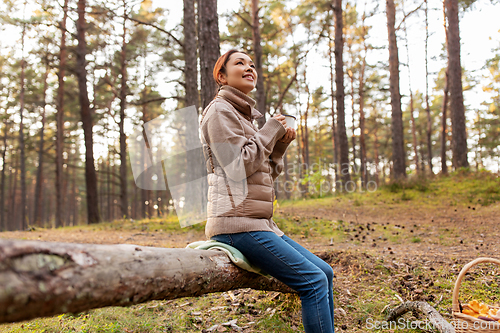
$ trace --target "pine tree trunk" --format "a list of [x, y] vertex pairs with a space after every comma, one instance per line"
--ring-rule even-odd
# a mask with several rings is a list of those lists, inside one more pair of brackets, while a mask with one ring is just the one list
[[25, 91], [25, 76], [26, 62], [24, 58], [24, 51], [25, 33], [26, 27], [24, 23], [22, 34], [22, 51], [23, 57], [21, 61], [21, 72], [20, 81], [21, 79], [20, 87], [20, 115], [19, 138], [20, 160], [21, 185], [21, 198], [20, 202], [21, 214], [21, 220], [18, 229], [25, 230], [27, 226], [26, 198], [26, 179], [25, 156], [24, 127], [23, 119], [24, 119]]
[[83, 125], [84, 137], [86, 151], [85, 156], [85, 168], [87, 211], [87, 222], [91, 224], [100, 222], [98, 205], [97, 180], [93, 152], [93, 137], [92, 139], [93, 124], [87, 88], [87, 81], [86, 62], [85, 58], [86, 54], [86, 44], [85, 39], [86, 23], [85, 18], [86, 0], [78, 0], [78, 18], [76, 23], [78, 44], [76, 54], [77, 52], [76, 70], [78, 78], [79, 93], [79, 97], [81, 112], [81, 117]]
[[[416, 126], [414, 114], [414, 104], [412, 88], [411, 82], [412, 82], [411, 76], [411, 72], [409, 64], [410, 64], [410, 54], [408, 44], [408, 39], [406, 21], [404, 27], [405, 41], [405, 45], [407, 57], [408, 71], [408, 82], [410, 97], [410, 117], [411, 125], [412, 139], [412, 143], [414, 154], [414, 160], [416, 173], [420, 175], [421, 168], [419, 167], [418, 149], [416, 131]], [[425, 169], [421, 169], [424, 173], [425, 175]]]
[[15, 173], [10, 175], [11, 180], [11, 184], [9, 189], [10, 195], [11, 200], [10, 205], [10, 214], [8, 226], [8, 230], [18, 230], [19, 221], [18, 221], [17, 188], [19, 169], [19, 155], [16, 154], [15, 157], [14, 167]]
[[344, 89], [343, 48], [344, 44], [343, 35], [343, 19], [342, 0], [334, 0], [335, 26], [335, 48], [336, 98], [337, 122], [338, 139], [339, 147], [340, 167], [339, 169], [343, 186], [351, 179], [350, 174], [348, 141], [345, 122], [345, 107], [344, 102], [345, 94]]
[[[364, 78], [365, 80], [366, 57], [367, 53], [367, 47], [363, 36], [364, 55], [362, 59], [360, 74], [359, 83], [359, 110], [360, 118], [359, 122], [360, 132], [360, 148], [361, 170], [360, 168], [361, 176], [362, 181], [363, 179], [363, 183], [366, 187], [368, 180], [367, 161], [367, 157], [365, 135], [366, 128], [365, 123], [365, 115], [364, 111], [365, 97], [364, 91], [365, 83]], [[364, 20], [363, 22], [363, 29], [364, 27]]]
[[447, 162], [446, 155], [447, 133], [447, 119], [448, 97], [449, 96], [448, 89], [448, 72], [446, 69], [445, 78], [445, 85], [443, 93], [442, 115], [441, 124], [441, 171], [444, 175], [448, 174], [448, 170], [446, 160]]
[[288, 171], [288, 153], [287, 155], [288, 148], [287, 150], [283, 156], [284, 170], [284, 175], [285, 181], [283, 187], [284, 193], [285, 191], [285, 196], [287, 200], [291, 198], [291, 194], [288, 188], [287, 189], [287, 185], [290, 180], [290, 175]]
[[469, 166], [467, 158], [467, 138], [465, 120], [465, 111], [463, 101], [462, 76], [462, 71], [460, 57], [460, 40], [459, 29], [458, 6], [458, 0], [445, 0], [446, 10], [446, 14], [448, 21], [447, 43], [448, 57], [449, 90], [450, 96], [450, 111], [452, 123], [452, 141], [453, 165], [455, 169]]
[[433, 165], [432, 160], [433, 156], [432, 151], [432, 141], [431, 137], [432, 131], [432, 122], [430, 109], [428, 87], [429, 76], [428, 69], [428, 40], [429, 36], [428, 29], [428, 11], [427, 4], [428, 6], [427, 0], [425, 0], [425, 18], [426, 28], [425, 51], [425, 62], [426, 84], [426, 93], [425, 97], [426, 101], [427, 126], [427, 138], [428, 162], [430, 174], [432, 175], [434, 174], [433, 169]]
[[44, 139], [45, 122], [46, 100], [46, 94], [48, 85], [47, 81], [49, 69], [48, 63], [46, 69], [43, 80], [44, 82], [43, 95], [42, 118], [41, 122], [40, 139], [39, 145], [38, 164], [37, 174], [35, 188], [34, 201], [35, 199], [34, 208], [34, 216], [33, 221], [34, 225], [40, 227], [42, 223], [42, 208], [43, 186], [44, 179], [43, 174], [43, 168], [44, 160], [43, 162]]
[[213, 78], [213, 70], [216, 62], [220, 56], [220, 41], [218, 24], [217, 5], [217, 0], [198, 0], [198, 14], [199, 42], [201, 81], [201, 105], [202, 111], [207, 106], [214, 97], [217, 89], [216, 83]]
[[380, 183], [380, 174], [379, 165], [380, 161], [379, 159], [378, 148], [379, 144], [377, 132], [378, 130], [378, 128], [375, 124], [374, 133], [374, 150], [375, 170], [376, 184], [379, 185]]
[[[194, 0], [184, 0], [184, 40], [183, 47], [185, 62], [185, 68], [184, 72], [186, 85], [186, 105], [189, 109], [184, 112], [183, 117], [186, 128], [185, 134], [186, 144], [187, 147], [200, 147], [198, 114], [200, 113], [199, 107], [198, 88], [197, 81], [198, 77], [197, 62], [197, 49], [196, 26]], [[190, 195], [190, 199], [185, 201], [185, 211], [206, 212], [206, 206], [208, 191], [208, 183], [195, 181], [192, 184]], [[201, 148], [190, 148], [186, 153], [186, 164], [187, 168], [186, 173], [193, 176], [191, 179], [207, 179], [207, 171], [205, 165], [199, 162], [204, 160], [203, 154]], [[157, 214], [161, 214], [161, 202], [158, 202], [158, 207]]]
[[[78, 223], [77, 218], [78, 212], [77, 208], [76, 191], [76, 168], [73, 168], [72, 173], [72, 184], [71, 203], [71, 207], [70, 211], [72, 215], [71, 216], [71, 226], [76, 226]], [[76, 155], [73, 155], [73, 160], [76, 165]]]
[[310, 107], [310, 96], [309, 87], [306, 81], [307, 80], [304, 80], [307, 97], [307, 100], [306, 109], [303, 115], [304, 122], [303, 131], [303, 138], [302, 136], [303, 144], [303, 161], [308, 171], [309, 171], [310, 165], [309, 141], [308, 119], [308, 115]]
[[[7, 165], [6, 161], [7, 141], [7, 137], [9, 130], [9, 121], [5, 120], [4, 125], [5, 123], [3, 140], [2, 163], [2, 168], [0, 182], [0, 232], [8, 230], [8, 226], [6, 222], [5, 215], [5, 210], [6, 202], [5, 197], [6, 169]], [[5, 112], [6, 120], [7, 118], [7, 109], [6, 107]]]
[[[128, 206], [127, 185], [127, 156], [126, 135], [124, 129], [125, 118], [126, 100], [128, 91], [127, 78], [127, 44], [126, 39], [127, 29], [126, 25], [127, 19], [124, 17], [123, 26], [123, 30], [120, 63], [121, 78], [120, 89], [120, 112], [119, 131], [120, 153], [120, 214], [120, 218], [129, 218]], [[123, 1], [124, 13], [126, 14], [127, 10], [125, 1]]]
[[251, 0], [252, 20], [252, 33], [254, 53], [254, 61], [258, 77], [256, 85], [256, 94], [255, 92], [256, 106], [257, 108], [264, 116], [258, 119], [257, 120], [259, 130], [265, 124], [266, 120], [266, 105], [264, 85], [264, 80], [262, 64], [262, 51], [260, 30], [259, 15], [259, 0]]
[[56, 227], [63, 227], [63, 222], [62, 218], [64, 203], [64, 198], [62, 194], [63, 172], [64, 127], [64, 83], [67, 57], [66, 40], [66, 25], [68, 14], [68, 0], [64, 0], [63, 11], [63, 18], [60, 24], [61, 26], [61, 37], [59, 55], [58, 84], [56, 104], [57, 111], [56, 116], [56, 125], [57, 129], [56, 138], [56, 151], [55, 166], [56, 172], [55, 176], [56, 198], [56, 202], [55, 219]]
[[339, 175], [339, 154], [338, 135], [336, 127], [335, 102], [335, 90], [334, 86], [335, 82], [334, 63], [332, 55], [334, 52], [333, 47], [332, 49], [333, 41], [330, 35], [330, 28], [328, 35], [329, 41], [329, 54], [330, 76], [331, 114], [332, 118], [332, 122], [331, 126], [332, 130], [332, 142], [334, 162], [335, 168], [334, 166], [336, 184], [336, 191], [340, 191], [342, 189], [337, 187], [339, 183], [337, 182]]
[[[412, 134], [412, 138], [414, 154], [414, 161], [417, 174], [419, 174], [421, 169], [420, 169], [419, 163], [418, 152], [418, 148], [416, 132], [416, 126], [414, 114], [414, 107], [413, 94], [410, 88], [410, 109]], [[422, 169], [424, 173], [425, 175], [425, 170]]]
[[389, 59], [390, 81], [391, 104], [392, 112], [391, 122], [392, 124], [392, 147], [393, 175], [396, 180], [406, 178], [406, 172], [403, 129], [400, 88], [399, 81], [399, 65], [398, 50], [395, 29], [395, 6], [393, 0], [386, 0], [387, 14], [387, 21], [389, 45]]
[[112, 201], [111, 190], [111, 179], [112, 181], [111, 174], [112, 170], [111, 169], [111, 165], [110, 161], [111, 157], [111, 151], [109, 148], [108, 152], [107, 163], [106, 171], [107, 169], [107, 210], [106, 214], [108, 222], [112, 221], [111, 210]]
[[[352, 71], [348, 71], [348, 75], [350, 79], [350, 91], [351, 99], [352, 121], [352, 125], [351, 129], [352, 133], [351, 139], [352, 145], [352, 158], [353, 164], [352, 162], [354, 174], [355, 173], [359, 172], [356, 161], [357, 155], [356, 144], [355, 129], [356, 131], [355, 118], [355, 101], [354, 76], [354, 72]], [[348, 53], [352, 53], [349, 45], [348, 49]]]

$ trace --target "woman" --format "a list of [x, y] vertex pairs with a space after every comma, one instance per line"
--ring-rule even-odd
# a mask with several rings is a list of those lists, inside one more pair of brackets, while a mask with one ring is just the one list
[[219, 87], [215, 97], [204, 110], [200, 124], [208, 172], [208, 217], [205, 231], [207, 238], [222, 242], [234, 247], [243, 253], [252, 264], [297, 291], [301, 299], [303, 323], [306, 333], [334, 333], [332, 270], [331, 266], [285, 235], [272, 219], [274, 196], [273, 182], [283, 169], [282, 157], [288, 146], [296, 137], [295, 129], [286, 127], [285, 116], [278, 114], [268, 120], [260, 130], [253, 124], [253, 120], [264, 116], [254, 108], [255, 102], [248, 94], [255, 88], [258, 77], [252, 60], [245, 52], [230, 50], [219, 58], [212, 73]]

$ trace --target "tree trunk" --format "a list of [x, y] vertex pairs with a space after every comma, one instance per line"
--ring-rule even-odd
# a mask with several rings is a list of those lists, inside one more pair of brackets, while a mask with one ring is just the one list
[[86, 54], [86, 44], [85, 39], [86, 23], [85, 18], [86, 0], [78, 0], [78, 18], [76, 23], [78, 44], [76, 54], [77, 52], [76, 70], [78, 78], [79, 94], [79, 99], [81, 110], [81, 117], [83, 125], [84, 137], [86, 151], [85, 156], [85, 175], [86, 183], [87, 215], [88, 224], [99, 223], [100, 219], [98, 205], [97, 180], [93, 154], [93, 140], [92, 136], [93, 126], [93, 122], [87, 88], [87, 81], [86, 62], [85, 58]]
[[[366, 43], [364, 37], [366, 34], [366, 32], [362, 39], [364, 51], [364, 55], [362, 59], [359, 82], [359, 113], [360, 118], [359, 122], [360, 132], [360, 154], [361, 168], [360, 170], [361, 174], [362, 184], [367, 185], [368, 180], [367, 161], [367, 157], [365, 135], [365, 117], [364, 108], [365, 96], [364, 91], [365, 81], [364, 83], [365, 75], [367, 48]], [[364, 25], [364, 19], [363, 22], [363, 29], [366, 29]]]
[[458, 6], [458, 0], [445, 0], [446, 10], [446, 14], [448, 21], [447, 41], [448, 59], [449, 90], [450, 96], [450, 106], [452, 125], [452, 142], [453, 166], [455, 169], [469, 166], [467, 158], [467, 138], [465, 120], [465, 111], [463, 102], [462, 75], [460, 56], [460, 42], [459, 29]]
[[335, 26], [335, 48], [336, 96], [337, 124], [340, 164], [340, 169], [339, 167], [343, 188], [349, 180], [350, 182], [349, 153], [348, 140], [346, 131], [345, 120], [345, 109], [344, 100], [345, 96], [344, 87], [343, 51], [343, 46], [344, 42], [343, 37], [343, 19], [342, 0], [334, 0]]
[[257, 120], [259, 130], [265, 124], [266, 120], [266, 105], [264, 85], [264, 80], [262, 64], [262, 51], [260, 30], [259, 15], [259, 0], [251, 0], [252, 20], [252, 33], [254, 53], [254, 60], [258, 77], [256, 85], [256, 91], [255, 96], [257, 109], [265, 116], [258, 119]]
[[[414, 152], [414, 161], [417, 174], [421, 173], [420, 172], [419, 160], [418, 155], [418, 148], [416, 132], [416, 125], [414, 115], [414, 107], [413, 94], [411, 88], [410, 89], [410, 110], [411, 118], [410, 116], [411, 121], [412, 135], [413, 148]], [[422, 169], [422, 170], [425, 175], [425, 170]]]
[[[76, 190], [77, 192], [76, 185], [76, 168], [73, 168], [72, 173], [72, 185], [71, 206], [71, 226], [75, 226], [79, 223], [78, 222], [77, 218], [78, 214], [76, 195]], [[77, 159], [75, 153], [73, 156], [73, 160], [75, 164]]]
[[48, 85], [47, 81], [49, 70], [48, 64], [46, 64], [46, 71], [43, 78], [44, 83], [43, 94], [42, 118], [41, 122], [40, 139], [39, 145], [38, 164], [37, 174], [35, 188], [34, 201], [35, 199], [34, 208], [34, 215], [33, 222], [35, 226], [42, 227], [42, 213], [43, 205], [42, 207], [43, 187], [44, 178], [43, 175], [43, 163], [44, 137], [45, 123], [46, 119], [45, 115], [46, 109], [46, 94]]
[[430, 109], [428, 87], [429, 76], [428, 69], [428, 40], [429, 36], [428, 29], [428, 5], [427, 0], [425, 0], [425, 21], [426, 27], [425, 50], [425, 63], [426, 85], [426, 93], [425, 97], [426, 101], [427, 128], [427, 150], [429, 170], [431, 175], [434, 175], [433, 169], [433, 165], [432, 160], [433, 156], [432, 151], [432, 141], [431, 137], [432, 131], [432, 122]]
[[[6, 174], [5, 176], [7, 163], [6, 162], [7, 141], [7, 137], [9, 130], [9, 121], [7, 120], [3, 123], [5, 124], [4, 131], [3, 141], [2, 162], [2, 167], [0, 185], [0, 232], [8, 230], [8, 226], [5, 219], [5, 192]], [[7, 118], [7, 107], [5, 112], [6, 120]], [[8, 177], [11, 178], [12, 174]]]
[[386, 0], [386, 5], [389, 46], [389, 59], [390, 81], [391, 104], [392, 112], [392, 156], [394, 177], [396, 180], [406, 178], [406, 169], [404, 145], [403, 128], [399, 79], [399, 65], [398, 50], [395, 29], [395, 9], [394, 0]]
[[[350, 80], [350, 91], [351, 99], [352, 121], [352, 125], [351, 129], [352, 133], [351, 139], [352, 145], [352, 167], [355, 174], [359, 171], [356, 161], [357, 155], [356, 146], [355, 129], [356, 131], [355, 118], [355, 100], [354, 95], [355, 97], [354, 80], [354, 74], [353, 69], [348, 71], [348, 76]], [[351, 47], [349, 45], [348, 52], [353, 59], [354, 55], [351, 54]], [[354, 60], [352, 62], [354, 67]]]
[[448, 97], [448, 71], [446, 71], [445, 76], [445, 85], [443, 93], [442, 115], [441, 124], [441, 168], [442, 174], [448, 174], [446, 159], [447, 125], [447, 119]]
[[286, 150], [283, 156], [284, 170], [284, 175], [285, 181], [283, 186], [283, 190], [285, 194], [285, 196], [287, 200], [291, 198], [291, 194], [290, 192], [293, 188], [293, 186], [290, 190], [287, 188], [287, 184], [288, 184], [290, 180], [290, 176], [288, 168], [288, 155]]
[[[379, 159], [378, 148], [379, 144], [377, 132], [378, 132], [378, 128], [375, 121], [374, 132], [374, 150], [375, 170], [376, 184], [379, 185], [380, 181], [380, 176], [379, 163], [380, 163]], [[384, 173], [383, 176], [384, 177], [385, 177]]]
[[[24, 115], [25, 95], [25, 74], [26, 62], [24, 58], [24, 43], [26, 30], [26, 26], [27, 25], [23, 24], [21, 48], [22, 48], [22, 53], [20, 83], [20, 115], [19, 138], [20, 160], [20, 169], [21, 177], [20, 175], [21, 189], [21, 198], [20, 202], [21, 208], [21, 218], [20, 225], [17, 227], [21, 230], [25, 230], [27, 226], [26, 199], [26, 182], [25, 153], [24, 130], [24, 126], [23, 119]], [[26, 7], [26, 1], [25, 4]]]
[[[199, 105], [199, 98], [197, 80], [198, 80], [197, 59], [197, 49], [196, 26], [194, 0], [184, 0], [184, 41], [183, 45], [185, 62], [185, 68], [184, 73], [186, 85], [186, 106], [193, 109], [186, 110], [183, 115], [186, 128], [185, 135], [186, 143], [186, 147], [190, 147], [186, 154], [187, 175], [193, 175], [192, 179], [196, 181], [192, 182], [191, 196], [190, 200], [186, 200], [185, 211], [197, 211], [201, 213], [206, 211], [206, 206], [208, 191], [208, 183], [205, 181], [198, 181], [207, 179], [207, 171], [205, 165], [199, 162], [204, 160], [202, 150], [193, 147], [200, 147], [198, 114], [200, 114]], [[159, 201], [157, 213], [161, 213], [161, 206], [162, 202]]]
[[[308, 115], [310, 107], [310, 97], [311, 99], [309, 88], [309, 84], [308, 86], [305, 76], [304, 78], [304, 83], [306, 91], [307, 96], [307, 100], [306, 107], [304, 114], [303, 113], [304, 125], [302, 129], [303, 131], [302, 141], [303, 139], [303, 161], [306, 167], [306, 169], [309, 173], [310, 164], [309, 141]], [[305, 75], [305, 71], [304, 74]]]
[[216, 62], [220, 56], [220, 41], [218, 24], [217, 5], [217, 0], [198, 0], [198, 22], [199, 34], [198, 34], [200, 58], [201, 82], [201, 108], [204, 109], [215, 96], [217, 86], [213, 78], [213, 70]]
[[[418, 149], [416, 131], [416, 125], [414, 115], [414, 104], [412, 88], [411, 81], [412, 83], [411, 76], [411, 72], [409, 64], [410, 64], [410, 54], [408, 44], [408, 40], [406, 20], [404, 24], [405, 44], [407, 58], [408, 70], [408, 82], [410, 97], [410, 117], [411, 125], [412, 139], [412, 143], [414, 154], [414, 160], [416, 173], [420, 175], [420, 170], [418, 154]], [[423, 168], [422, 170], [425, 175], [425, 171]], [[404, 13], [405, 17], [407, 15]]]
[[109, 245], [58, 243], [31, 241], [0, 240], [0, 266], [5, 268], [0, 271], [0, 323], [20, 321], [68, 312], [75, 313], [106, 306], [126, 306], [149, 301], [199, 296], [207, 293], [220, 292], [241, 288], [249, 288], [294, 293], [292, 289], [275, 279], [271, 279], [240, 269], [232, 263], [224, 252], [211, 250], [177, 249], [147, 247], [127, 244]]
[[63, 18], [61, 22], [61, 37], [59, 57], [58, 86], [56, 104], [57, 111], [56, 118], [56, 125], [57, 129], [56, 140], [56, 161], [55, 165], [56, 173], [55, 177], [56, 197], [56, 202], [55, 219], [56, 227], [63, 227], [63, 222], [62, 217], [64, 206], [64, 198], [62, 194], [63, 172], [64, 126], [64, 81], [67, 57], [66, 40], [66, 25], [68, 13], [68, 0], [65, 0], [63, 7]]
[[123, 1], [124, 16], [123, 25], [123, 29], [120, 64], [121, 69], [120, 98], [120, 113], [119, 130], [120, 152], [120, 214], [120, 218], [128, 218], [129, 216], [128, 208], [127, 185], [127, 156], [126, 135], [124, 129], [125, 118], [126, 100], [128, 91], [127, 78], [127, 56], [126, 52], [127, 46], [126, 38], [127, 30], [126, 24], [127, 20], [126, 18], [127, 14], [126, 2]]
[[332, 132], [332, 144], [333, 150], [334, 164], [336, 191], [340, 191], [342, 189], [337, 188], [339, 173], [338, 162], [339, 164], [339, 154], [338, 135], [336, 127], [335, 102], [335, 89], [334, 87], [335, 77], [333, 59], [332, 55], [334, 52], [332, 46], [334, 43], [330, 35], [330, 28], [329, 30], [328, 36], [329, 40], [329, 54], [330, 76], [331, 112], [332, 120], [332, 126], [331, 124]]
[[[443, 91], [442, 117], [441, 120], [441, 170], [442, 174], [447, 175], [448, 173], [447, 165], [446, 160], [446, 152], [447, 120], [448, 96], [449, 91], [448, 90], [448, 69], [446, 69], [445, 74], [445, 83]], [[447, 47], [448, 43], [448, 33], [446, 11], [446, 4], [443, 0], [443, 22], [445, 33], [445, 37], [446, 41], [444, 46]]]
[[9, 188], [10, 198], [10, 217], [7, 223], [7, 230], [17, 230], [17, 226], [18, 222], [17, 217], [18, 217], [17, 212], [17, 188], [19, 168], [19, 155], [16, 154], [14, 163], [13, 167], [15, 172], [9, 176], [10, 180]]

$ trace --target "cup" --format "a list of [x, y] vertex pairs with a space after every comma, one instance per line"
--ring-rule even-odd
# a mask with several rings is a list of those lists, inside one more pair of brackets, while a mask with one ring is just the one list
[[287, 127], [294, 128], [295, 128], [296, 122], [296, 117], [291, 115], [285, 114], [281, 114], [284, 116], [285, 116], [286, 122]]

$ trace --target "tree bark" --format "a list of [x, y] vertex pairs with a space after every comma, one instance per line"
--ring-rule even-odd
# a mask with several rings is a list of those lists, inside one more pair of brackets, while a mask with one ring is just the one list
[[446, 10], [446, 14], [448, 22], [447, 40], [448, 60], [448, 66], [451, 120], [452, 120], [452, 142], [453, 166], [456, 169], [462, 167], [468, 167], [469, 165], [467, 158], [467, 138], [465, 122], [465, 111], [463, 102], [462, 71], [460, 57], [460, 40], [459, 29], [458, 6], [458, 0], [445, 0]]
[[432, 131], [432, 122], [430, 108], [429, 100], [428, 83], [429, 79], [428, 64], [428, 40], [429, 36], [428, 27], [428, 4], [427, 0], [425, 0], [425, 18], [426, 28], [425, 51], [425, 63], [426, 85], [426, 93], [425, 97], [426, 101], [427, 128], [427, 150], [429, 170], [431, 175], [434, 175], [433, 169], [433, 165], [432, 160], [433, 156], [432, 151], [432, 141], [431, 137]]
[[445, 85], [443, 93], [442, 115], [441, 124], [441, 168], [442, 174], [448, 174], [448, 170], [446, 160], [446, 153], [447, 121], [448, 95], [448, 71], [446, 71], [445, 76]]
[[[448, 69], [446, 69], [445, 74], [445, 83], [443, 91], [442, 117], [441, 120], [441, 170], [442, 174], [447, 175], [448, 171], [446, 159], [446, 152], [447, 120], [448, 96], [449, 94], [448, 87]], [[444, 24], [446, 42], [445, 45], [448, 46], [448, 34], [446, 12], [446, 4], [443, 0], [443, 26]]]
[[213, 78], [213, 70], [216, 62], [220, 56], [220, 41], [218, 24], [217, 5], [217, 0], [198, 0], [198, 17], [200, 62], [201, 80], [201, 106], [203, 110], [215, 96], [217, 86]]
[[14, 164], [13, 162], [13, 166], [15, 173], [10, 175], [9, 191], [10, 195], [10, 214], [11, 216], [7, 223], [7, 230], [17, 230], [17, 216], [18, 218], [17, 211], [17, 188], [19, 168], [19, 156], [20, 155], [16, 154]]
[[124, 129], [125, 118], [126, 100], [128, 92], [127, 77], [127, 44], [126, 39], [127, 29], [126, 25], [127, 19], [127, 12], [126, 1], [124, 0], [123, 3], [124, 16], [123, 23], [123, 31], [120, 58], [120, 69], [121, 73], [120, 92], [120, 110], [119, 131], [120, 153], [120, 202], [121, 214], [120, 218], [129, 218], [128, 206], [127, 185], [127, 156], [126, 135]]
[[[22, 37], [22, 53], [20, 83], [20, 114], [19, 137], [20, 161], [21, 203], [20, 201], [21, 209], [21, 219], [20, 224], [17, 228], [21, 230], [25, 230], [27, 226], [26, 191], [26, 178], [25, 155], [24, 129], [24, 125], [23, 121], [24, 117], [25, 93], [25, 76], [26, 62], [24, 58], [24, 45], [26, 29], [26, 24], [23, 24]], [[24, 6], [26, 7], [26, 1]]]
[[339, 160], [339, 154], [338, 135], [336, 125], [335, 104], [335, 100], [336, 96], [334, 86], [335, 82], [334, 63], [332, 55], [334, 52], [332, 46], [334, 42], [331, 37], [329, 28], [328, 39], [329, 37], [329, 55], [330, 77], [330, 87], [331, 109], [332, 123], [331, 127], [332, 131], [332, 141], [334, 164], [335, 177], [336, 191], [342, 190], [337, 187], [339, 174], [339, 170], [338, 166]]
[[399, 65], [398, 50], [395, 29], [395, 9], [394, 0], [386, 0], [386, 5], [389, 46], [389, 59], [390, 81], [391, 104], [392, 112], [392, 149], [393, 147], [392, 156], [394, 178], [397, 180], [406, 178], [406, 169], [404, 145], [403, 127], [399, 78]]
[[402, 304], [396, 308], [389, 311], [389, 313], [386, 318], [386, 321], [395, 321], [399, 317], [410, 311], [416, 311], [421, 313], [427, 317], [433, 328], [437, 329], [438, 332], [445, 333], [456, 333], [453, 325], [448, 322], [431, 306], [427, 302], [417, 301], [409, 301]]
[[65, 0], [63, 7], [63, 18], [60, 25], [61, 36], [59, 56], [58, 85], [56, 104], [57, 111], [56, 116], [56, 125], [57, 129], [56, 140], [56, 161], [55, 165], [56, 173], [55, 177], [56, 197], [56, 202], [55, 219], [56, 227], [63, 227], [63, 222], [62, 218], [64, 206], [64, 198], [62, 194], [63, 174], [64, 125], [64, 81], [67, 57], [66, 40], [66, 25], [68, 13], [68, 0]]
[[186, 106], [194, 105], [199, 114], [199, 97], [198, 88], [197, 49], [196, 23], [195, 10], [195, 0], [184, 0], [184, 23], [184, 40], [183, 44], [184, 48], [185, 72], [184, 71], [186, 86], [185, 88], [186, 92]]
[[364, 55], [362, 59], [359, 82], [359, 110], [360, 118], [359, 122], [360, 132], [360, 146], [361, 178], [365, 187], [368, 182], [367, 159], [365, 132], [366, 131], [364, 106], [365, 102], [365, 95], [364, 91], [365, 87], [365, 71], [366, 65], [367, 47], [365, 39], [366, 33], [366, 28], [363, 21], [363, 28], [364, 34], [362, 40], [364, 51]]
[[334, 0], [335, 26], [335, 71], [336, 75], [335, 79], [336, 83], [336, 100], [337, 122], [338, 139], [339, 147], [340, 166], [339, 170], [343, 186], [350, 180], [349, 155], [348, 139], [347, 136], [345, 122], [345, 112], [344, 97], [345, 99], [344, 82], [343, 55], [343, 46], [344, 42], [343, 37], [343, 19], [342, 0]]
[[256, 91], [255, 96], [257, 109], [265, 116], [258, 119], [257, 120], [259, 130], [265, 124], [266, 120], [266, 105], [264, 85], [264, 80], [262, 64], [262, 51], [260, 30], [259, 15], [259, 0], [252, 0], [251, 4], [252, 16], [252, 33], [254, 53], [254, 58], [258, 79], [256, 85]]
[[[6, 169], [7, 165], [6, 161], [7, 143], [7, 136], [9, 132], [9, 126], [10, 122], [7, 119], [8, 112], [6, 107], [5, 114], [5, 118], [4, 125], [5, 123], [3, 140], [2, 161], [2, 168], [0, 182], [0, 232], [8, 230], [8, 226], [5, 219], [5, 193], [6, 173]], [[12, 178], [12, 174], [11, 176], [8, 178]]]
[[[408, 82], [410, 97], [410, 115], [411, 125], [412, 139], [412, 143], [414, 154], [414, 158], [415, 168], [417, 175], [420, 174], [420, 170], [418, 154], [418, 148], [416, 132], [416, 126], [414, 114], [414, 104], [412, 88], [411, 81], [412, 83], [411, 76], [411, 72], [409, 64], [410, 64], [410, 53], [409, 51], [407, 30], [406, 21], [404, 23], [405, 45], [407, 57], [408, 71]], [[424, 175], [426, 170], [422, 169]], [[427, 61], [426, 64], [427, 67]], [[406, 18], [406, 13], [405, 16]], [[426, 90], [427, 92], [427, 87]]]
[[49, 67], [46, 63], [46, 70], [43, 77], [44, 87], [43, 85], [42, 115], [39, 146], [38, 163], [36, 182], [35, 186], [34, 205], [34, 215], [33, 222], [35, 226], [42, 227], [42, 211], [43, 207], [42, 203], [43, 191], [43, 183], [44, 179], [43, 175], [43, 168], [44, 160], [43, 162], [44, 140], [44, 134], [46, 118], [46, 95], [48, 86], [47, 77], [48, 79]]
[[[352, 69], [348, 69], [347, 74], [350, 80], [350, 87], [352, 118], [352, 125], [351, 129], [352, 133], [351, 139], [352, 147], [352, 164], [353, 170], [356, 175], [359, 171], [356, 161], [357, 156], [355, 130], [356, 130], [355, 117], [355, 103], [354, 72], [354, 68], [350, 68]], [[355, 56], [351, 53], [353, 52], [350, 43], [348, 43], [348, 52], [352, 60], [352, 67], [355, 67], [354, 62], [355, 62], [354, 58]]]
[[76, 313], [95, 308], [110, 306], [126, 306], [154, 300], [199, 296], [207, 293], [220, 292], [241, 288], [251, 288], [259, 290], [271, 290], [290, 293], [296, 292], [272, 277], [271, 279], [240, 269], [231, 262], [224, 252], [212, 250], [176, 249], [147, 247], [127, 244], [107, 245], [56, 243], [33, 241], [0, 240], [0, 323], [19, 321], [69, 312]]
[[86, 151], [85, 156], [85, 175], [86, 183], [87, 215], [88, 224], [99, 223], [100, 219], [98, 205], [97, 180], [93, 154], [93, 140], [92, 136], [93, 126], [93, 122], [87, 88], [87, 84], [86, 59], [85, 61], [86, 51], [85, 33], [86, 27], [85, 15], [86, 5], [86, 0], [78, 0], [78, 18], [76, 23], [78, 44], [77, 47], [77, 59], [76, 70], [78, 78], [79, 94], [79, 99], [81, 110], [81, 117], [83, 125], [84, 137]]
[[[186, 129], [185, 133], [186, 147], [200, 147], [198, 115], [200, 114], [199, 105], [199, 98], [197, 80], [198, 80], [197, 57], [197, 49], [196, 26], [194, 0], [184, 0], [184, 47], [185, 69], [184, 73], [186, 85], [185, 89], [186, 93], [186, 107], [194, 107], [196, 113], [189, 111], [184, 111], [183, 118], [185, 123]], [[198, 161], [203, 161], [203, 153], [201, 149], [190, 148], [186, 153], [187, 175], [193, 175], [193, 179], [206, 179], [207, 175], [206, 166]], [[208, 182], [193, 182], [192, 195], [191, 200], [186, 200], [185, 211], [193, 211], [193, 210], [205, 212], [208, 192]], [[161, 212], [162, 202], [158, 202], [158, 216]]]

